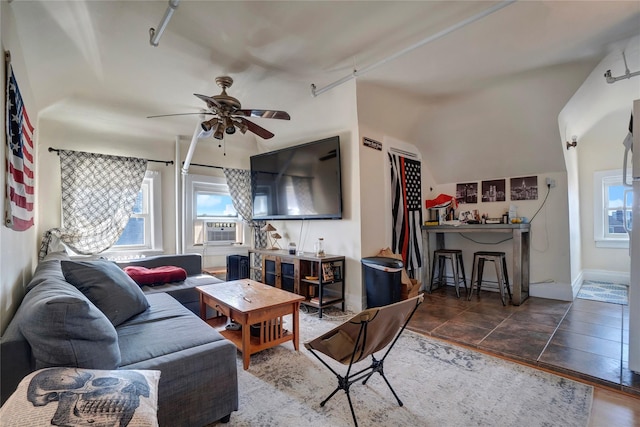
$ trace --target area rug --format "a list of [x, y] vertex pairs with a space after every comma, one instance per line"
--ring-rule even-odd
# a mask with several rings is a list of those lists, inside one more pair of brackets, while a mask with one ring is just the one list
[[602, 281], [585, 280], [582, 285], [578, 294], [577, 298], [624, 305], [628, 305], [628, 285]]
[[[385, 364], [385, 373], [404, 405], [400, 407], [381, 377], [376, 373], [365, 386], [358, 382], [351, 387], [352, 401], [360, 426], [544, 426], [587, 426], [593, 394], [591, 386], [425, 337], [405, 330]], [[294, 352], [291, 342], [252, 355], [249, 369], [245, 372], [238, 356], [239, 393], [240, 397], [239, 411], [232, 413], [229, 426], [353, 426], [353, 421], [345, 393], [341, 390], [322, 408], [320, 404], [335, 388], [338, 380], [301, 344], [336, 326], [340, 321], [300, 313], [301, 346], [299, 352]], [[340, 372], [344, 372], [344, 365], [331, 363]]]

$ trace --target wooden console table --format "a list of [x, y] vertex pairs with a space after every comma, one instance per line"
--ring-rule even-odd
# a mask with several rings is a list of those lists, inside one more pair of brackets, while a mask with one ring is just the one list
[[[425, 249], [424, 254], [426, 267], [423, 272], [423, 282], [427, 287], [431, 280], [431, 254], [433, 250], [445, 248], [444, 241], [445, 233], [506, 233], [512, 235], [513, 254], [512, 259], [512, 271], [508, 273], [512, 281], [512, 301], [514, 305], [519, 305], [529, 296], [530, 272], [530, 224], [466, 224], [457, 226], [448, 225], [422, 226], [422, 236]], [[435, 234], [436, 238], [435, 248], [430, 246], [430, 234]]]
[[[329, 306], [340, 304], [343, 312], [345, 308], [345, 286], [346, 264], [344, 256], [333, 255], [327, 254], [319, 257], [310, 252], [291, 254], [284, 250], [258, 249], [248, 249], [250, 260], [250, 270], [258, 276], [250, 275], [250, 277], [277, 288], [304, 296], [303, 304], [317, 308], [321, 319], [323, 315], [323, 309]], [[261, 255], [260, 266], [256, 265], [256, 255]]]

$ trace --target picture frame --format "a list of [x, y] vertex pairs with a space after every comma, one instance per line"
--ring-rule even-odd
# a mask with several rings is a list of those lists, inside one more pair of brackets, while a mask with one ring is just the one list
[[538, 200], [538, 176], [529, 176], [527, 177], [516, 177], [510, 179], [510, 200]]
[[456, 199], [459, 204], [463, 203], [465, 204], [478, 203], [478, 182], [472, 183], [460, 183], [456, 184]]
[[332, 263], [323, 263], [322, 266], [322, 276], [323, 282], [329, 282], [334, 281], [334, 267]]
[[482, 181], [482, 202], [501, 202], [506, 201], [506, 194], [505, 187], [506, 183], [505, 179], [498, 179], [494, 180]]

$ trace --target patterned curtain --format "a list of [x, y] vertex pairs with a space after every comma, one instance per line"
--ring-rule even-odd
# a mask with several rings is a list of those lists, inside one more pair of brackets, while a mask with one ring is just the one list
[[[260, 229], [265, 225], [265, 221], [253, 221], [253, 211], [251, 189], [251, 172], [247, 170], [223, 168], [230, 194], [234, 207], [244, 222], [248, 224], [252, 230], [254, 245], [255, 248], [263, 248], [267, 246], [267, 233]], [[257, 254], [253, 258], [254, 267], [259, 267], [261, 263], [261, 257]], [[255, 280], [261, 280], [261, 277], [254, 277]]]
[[54, 249], [57, 241], [61, 241], [77, 253], [89, 255], [100, 253], [113, 245], [119, 238], [128, 222], [146, 170], [147, 160], [138, 158], [113, 156], [91, 153], [60, 150], [62, 215], [63, 224], [62, 228], [53, 228], [44, 233], [39, 256], [41, 260], [49, 252]]
[[392, 236], [392, 249], [394, 253], [401, 254], [408, 274], [413, 278], [420, 277], [420, 269], [422, 265], [422, 249], [421, 226], [422, 222], [421, 195], [421, 161], [390, 153], [388, 153], [391, 167], [392, 215], [393, 219]]

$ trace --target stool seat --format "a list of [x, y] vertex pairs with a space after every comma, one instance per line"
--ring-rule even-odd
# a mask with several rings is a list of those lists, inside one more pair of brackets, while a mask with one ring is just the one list
[[486, 282], [497, 283], [503, 306], [506, 306], [506, 298], [508, 293], [509, 300], [513, 299], [510, 291], [505, 252], [489, 251], [478, 251], [474, 253], [474, 257], [470, 290], [467, 300], [471, 300], [475, 283], [477, 290], [477, 295], [480, 295], [480, 291], [483, 280], [484, 264], [486, 261], [493, 262], [495, 267], [497, 280], [496, 282], [484, 281]]
[[[460, 286], [460, 281], [464, 285], [465, 293], [469, 292], [468, 291], [462, 256], [462, 251], [457, 249], [439, 249], [434, 251], [430, 285], [429, 286], [429, 293], [431, 293], [435, 282], [439, 286], [447, 283], [447, 279], [452, 279], [458, 299], [460, 296], [459, 288]], [[445, 276], [446, 262], [448, 259], [451, 265], [452, 276]], [[436, 278], [436, 264], [438, 267], [438, 274]]]

